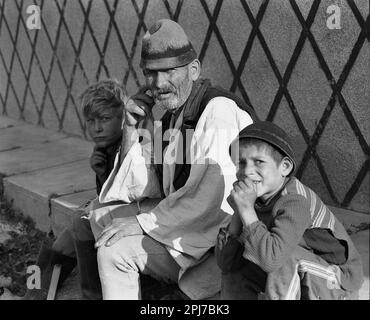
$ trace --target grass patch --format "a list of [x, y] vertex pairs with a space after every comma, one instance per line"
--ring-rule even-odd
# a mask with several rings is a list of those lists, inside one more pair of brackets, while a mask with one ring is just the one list
[[36, 263], [39, 250], [43, 241], [52, 241], [53, 239], [45, 233], [36, 229], [34, 223], [31, 218], [25, 216], [19, 211], [14, 209], [11, 203], [6, 202], [2, 194], [0, 197], [0, 224], [10, 227], [8, 229], [15, 231], [7, 231], [11, 238], [3, 243], [0, 243], [0, 276], [6, 277], [10, 277], [12, 281], [8, 288], [14, 295], [22, 296], [26, 293], [27, 271], [27, 267]]

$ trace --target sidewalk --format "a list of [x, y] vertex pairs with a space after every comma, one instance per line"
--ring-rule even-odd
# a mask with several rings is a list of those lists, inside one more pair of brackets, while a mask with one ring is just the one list
[[[6, 199], [13, 202], [13, 206], [32, 218], [35, 222], [38, 229], [47, 232], [52, 230], [57, 237], [63, 228], [69, 226], [75, 209], [88, 200], [96, 197], [95, 184], [95, 176], [89, 165], [89, 159], [93, 146], [91, 142], [64, 134], [55, 132], [18, 121], [0, 115], [0, 177], [2, 181]], [[369, 301], [369, 229], [360, 231], [361, 226], [370, 222], [370, 214], [364, 214], [338, 208], [330, 207], [336, 215], [351, 232], [351, 236], [358, 250], [363, 257], [364, 271], [366, 278], [360, 293], [360, 299]], [[62, 300], [78, 296], [75, 286], [72, 281], [63, 292]]]

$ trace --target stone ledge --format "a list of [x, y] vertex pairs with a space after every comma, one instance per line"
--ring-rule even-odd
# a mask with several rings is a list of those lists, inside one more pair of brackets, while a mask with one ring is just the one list
[[51, 211], [50, 206], [50, 199], [79, 192], [86, 190], [92, 190], [95, 186], [95, 180], [92, 171], [89, 167], [87, 160], [82, 160], [73, 163], [61, 165], [56, 167], [40, 170], [29, 173], [8, 177], [3, 179], [4, 187], [4, 192], [5, 198], [9, 201], [13, 200], [14, 207], [21, 210], [24, 214], [34, 219], [37, 228], [46, 232], [50, 231], [52, 222], [50, 218]]
[[370, 222], [370, 212], [368, 213], [363, 213], [350, 210], [343, 208], [336, 207], [332, 206], [328, 206], [329, 208], [342, 223], [346, 229], [351, 229], [351, 227], [354, 227], [359, 225], [362, 223], [366, 222]]

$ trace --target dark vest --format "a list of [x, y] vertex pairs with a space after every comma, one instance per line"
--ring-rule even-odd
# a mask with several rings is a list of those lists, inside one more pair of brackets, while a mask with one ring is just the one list
[[[216, 97], [225, 97], [234, 101], [241, 109], [246, 111], [251, 117], [254, 122], [258, 120], [257, 116], [252, 106], [248, 104], [239, 97], [238, 96], [219, 87], [211, 87], [209, 80], [202, 80], [208, 82], [208, 87], [198, 103], [194, 103], [185, 107], [183, 118], [183, 123], [180, 129], [183, 139], [183, 154], [184, 158], [182, 163], [176, 164], [173, 185], [176, 191], [177, 190], [184, 186], [189, 176], [190, 172], [191, 164], [186, 163], [186, 159], [190, 159], [190, 140], [187, 144], [186, 138], [192, 138], [190, 137], [186, 137], [187, 130], [193, 130], [190, 132], [194, 132], [199, 119], [210, 100]], [[162, 123], [162, 137], [169, 128], [172, 114], [171, 112], [166, 112], [161, 119]], [[162, 188], [163, 172], [163, 164], [157, 164], [156, 167], [158, 177]], [[168, 146], [169, 142], [162, 139], [162, 156], [164, 153], [164, 149]]]

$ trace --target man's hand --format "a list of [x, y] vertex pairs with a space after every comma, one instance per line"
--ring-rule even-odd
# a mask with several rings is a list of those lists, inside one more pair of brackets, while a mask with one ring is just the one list
[[131, 97], [125, 105], [124, 110], [124, 115], [122, 125], [122, 138], [120, 158], [120, 164], [121, 164], [134, 143], [139, 139], [138, 131], [137, 129], [141, 121], [144, 120], [143, 123], [147, 122], [151, 122], [153, 118], [152, 113], [152, 109], [154, 105], [153, 99], [147, 94], [148, 88], [143, 86], [138, 92], [138, 93]]
[[107, 246], [111, 246], [121, 238], [133, 235], [139, 235], [143, 234], [143, 231], [135, 216], [131, 216], [133, 217], [128, 217], [113, 219], [112, 223], [107, 227], [103, 230], [96, 242], [95, 247], [97, 248], [103, 245]]
[[102, 176], [102, 175], [106, 174], [107, 161], [107, 157], [106, 153], [101, 150], [95, 148], [90, 158], [90, 165], [91, 167], [98, 176]]
[[232, 208], [234, 209], [235, 213], [239, 215], [244, 225], [248, 225], [258, 220], [258, 218], [254, 209], [254, 204], [257, 198], [256, 185], [252, 181], [248, 179], [244, 179], [243, 181], [238, 181], [234, 182], [230, 195], [227, 200]]
[[137, 127], [138, 123], [146, 117], [151, 115], [151, 111], [154, 105], [153, 98], [145, 93], [149, 89], [146, 87], [142, 87], [138, 92], [138, 93], [130, 97], [130, 98], [126, 104], [124, 109], [125, 115], [124, 119], [126, 125], [130, 127]]

